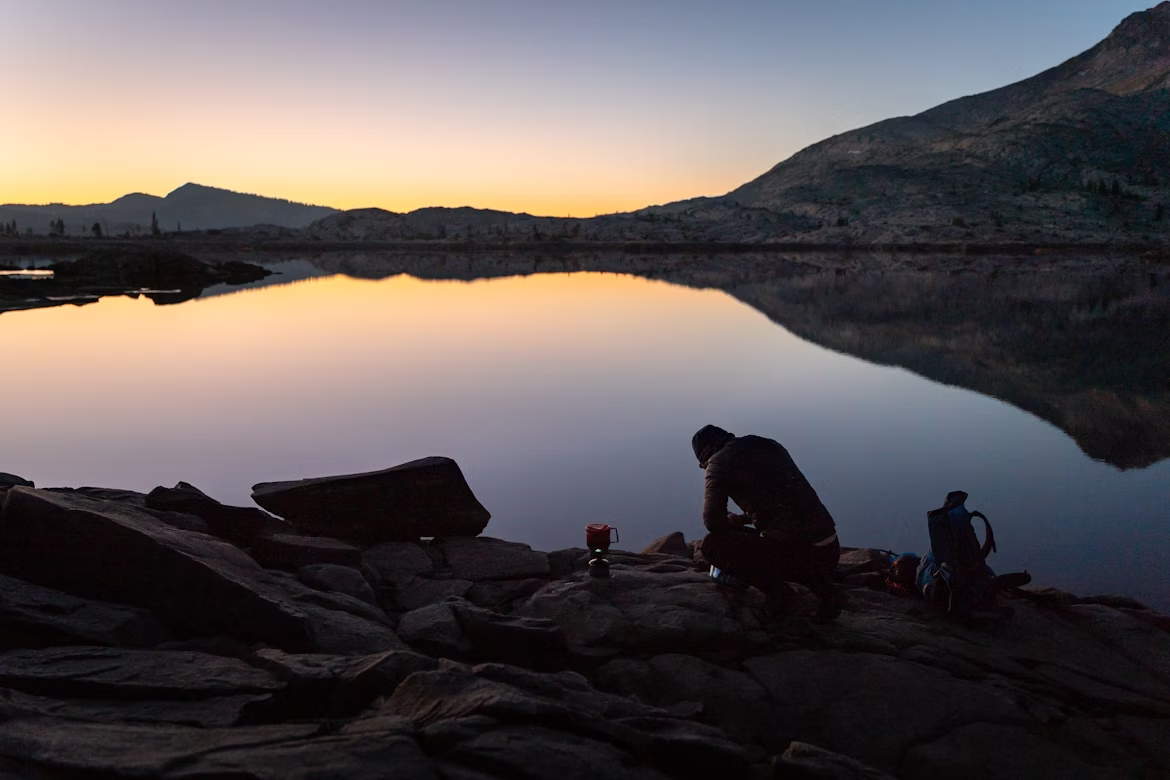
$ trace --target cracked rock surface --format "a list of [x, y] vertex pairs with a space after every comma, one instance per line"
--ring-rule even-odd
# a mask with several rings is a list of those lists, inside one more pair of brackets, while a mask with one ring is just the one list
[[[470, 536], [339, 545], [281, 538], [290, 550], [327, 552], [261, 566], [252, 548], [272, 552], [258, 536], [221, 527], [234, 514], [199, 501], [202, 515], [219, 519], [218, 536], [184, 527], [125, 491], [42, 491], [14, 481], [0, 493], [0, 777], [424, 778], [438, 780], [621, 778], [1154, 778], [1170, 776], [1170, 620], [1129, 600], [1021, 590], [1003, 601], [1015, 611], [1010, 619], [968, 626], [929, 617], [916, 601], [855, 585], [841, 618], [829, 625], [813, 623], [811, 595], [799, 590], [793, 613], [776, 617], [756, 590], [730, 591], [717, 586], [683, 538], [674, 535], [643, 555], [613, 550], [609, 579], [591, 579], [583, 549], [542, 553], [520, 544]], [[857, 583], [858, 566], [880, 569], [881, 555], [845, 551], [839, 573]]]

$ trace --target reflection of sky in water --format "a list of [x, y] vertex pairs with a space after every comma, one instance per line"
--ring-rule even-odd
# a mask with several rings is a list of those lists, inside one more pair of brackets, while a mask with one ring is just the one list
[[990, 515], [1001, 547], [992, 564], [1001, 571], [1027, 567], [1040, 582], [1087, 593], [1126, 592], [1170, 608], [1164, 559], [1170, 551], [1170, 461], [1127, 474], [1084, 457], [1073, 441], [1051, 425], [995, 400], [823, 350], [798, 339], [724, 293], [681, 288], [637, 278], [583, 274], [462, 282], [425, 282], [401, 277], [374, 283], [335, 277], [163, 307], [126, 299], [0, 316], [0, 340], [6, 347], [4, 398], [10, 410], [5, 416], [0, 467], [49, 486], [90, 484], [144, 490], [185, 479], [227, 502], [246, 503], [254, 482], [373, 470], [434, 453], [455, 457], [493, 518], [487, 533], [549, 549], [582, 544], [582, 525], [605, 520], [621, 527], [623, 547], [634, 549], [673, 529], [698, 536], [702, 476], [688, 448], [691, 434], [706, 422], [784, 442], [837, 519], [844, 544], [922, 551], [927, 547], [924, 516], [954, 488], [971, 492], [969, 507]]

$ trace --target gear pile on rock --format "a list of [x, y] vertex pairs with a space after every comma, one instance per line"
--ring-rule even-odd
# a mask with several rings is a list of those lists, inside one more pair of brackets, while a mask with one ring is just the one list
[[[585, 548], [542, 553], [523, 545], [478, 536], [489, 520], [453, 460], [433, 458], [374, 474], [257, 486], [256, 501], [287, 519], [253, 508], [226, 507], [186, 483], [145, 493], [94, 488], [40, 490], [10, 474], [0, 480], [0, 777], [399, 778], [407, 780], [733, 778], [1152, 778], [1170, 773], [1170, 627], [1166, 618], [1127, 599], [1084, 599], [1038, 589], [1014, 599], [1015, 618], [990, 631], [919, 617], [913, 601], [856, 586], [847, 611], [832, 625], [816, 625], [799, 614], [776, 618], [756, 591], [727, 591], [711, 580], [695, 547], [674, 534], [640, 554], [613, 551], [610, 579], [590, 578]], [[857, 584], [889, 558], [875, 551], [851, 550], [842, 557], [841, 573]]]

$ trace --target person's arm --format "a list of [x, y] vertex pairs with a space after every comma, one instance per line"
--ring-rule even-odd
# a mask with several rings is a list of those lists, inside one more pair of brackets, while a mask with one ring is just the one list
[[718, 532], [732, 530], [736, 527], [729, 519], [727, 508], [729, 497], [727, 490], [721, 483], [717, 475], [708, 470], [705, 483], [705, 487], [703, 511], [703, 522], [709, 532]]

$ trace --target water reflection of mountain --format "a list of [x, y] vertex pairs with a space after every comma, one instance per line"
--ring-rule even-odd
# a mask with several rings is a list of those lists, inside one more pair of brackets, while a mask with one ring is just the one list
[[1072, 437], [1087, 455], [1124, 469], [1145, 467], [1170, 456], [1170, 283], [1170, 276], [1129, 271], [1082, 276], [1063, 273], [960, 273], [905, 272], [876, 274], [811, 273], [791, 278], [732, 283], [722, 288], [798, 335], [819, 345], [881, 364], [901, 366], [930, 379], [965, 388], [1006, 401], [1056, 425]]
[[624, 256], [612, 253], [536, 256], [337, 253], [310, 258], [321, 271], [371, 279], [407, 274], [420, 278], [469, 280], [526, 274], [598, 271], [629, 273], [687, 286], [722, 289], [797, 335], [819, 345], [880, 364], [902, 367], [936, 381], [965, 388], [1008, 402], [1060, 427], [1091, 457], [1124, 469], [1145, 467], [1170, 456], [1170, 302], [1170, 268], [1133, 261], [1006, 261], [947, 259], [932, 263], [917, 259], [910, 265], [845, 258], [780, 259], [774, 256]]

